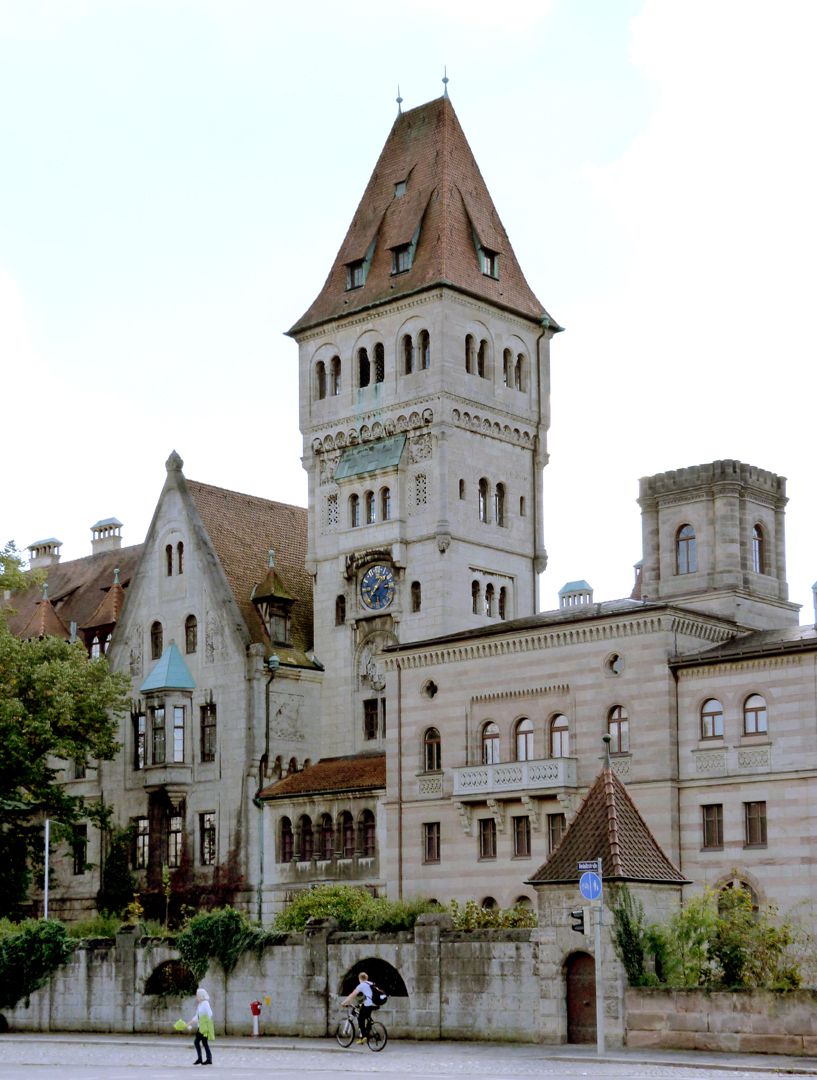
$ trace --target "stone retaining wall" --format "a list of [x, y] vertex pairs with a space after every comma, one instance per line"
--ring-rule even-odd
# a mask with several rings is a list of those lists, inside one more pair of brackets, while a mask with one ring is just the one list
[[817, 1055], [817, 990], [800, 990], [777, 993], [768, 991], [736, 992], [675, 991], [630, 988], [625, 993], [625, 1041], [628, 1046], [645, 1048], [684, 1049], [739, 1053], [757, 1053], [799, 1055]]

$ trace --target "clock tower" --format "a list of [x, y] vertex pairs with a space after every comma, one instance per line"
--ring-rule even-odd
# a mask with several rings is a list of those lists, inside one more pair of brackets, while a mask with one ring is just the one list
[[545, 567], [542, 481], [549, 416], [549, 346], [559, 328], [529, 288], [447, 95], [397, 117], [319, 297], [289, 332], [299, 345], [302, 459], [309, 476], [309, 540], [307, 566], [315, 581], [315, 650], [326, 671], [322, 699], [326, 733], [321, 757], [383, 749], [387, 719], [380, 651], [391, 643], [416, 641], [532, 614], [538, 609], [537, 576]]

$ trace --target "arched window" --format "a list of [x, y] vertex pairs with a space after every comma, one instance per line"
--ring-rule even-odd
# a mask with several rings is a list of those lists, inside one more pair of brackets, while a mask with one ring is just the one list
[[341, 816], [340, 822], [341, 844], [341, 853], [344, 858], [350, 858], [354, 857], [355, 851], [355, 834], [354, 823], [352, 815], [349, 811], [344, 811]]
[[383, 487], [380, 492], [380, 502], [381, 520], [386, 521], [391, 519], [391, 495], [389, 487]]
[[520, 495], [519, 502], [519, 513], [520, 517], [526, 516], [526, 510], [525, 497]]
[[101, 642], [103, 656], [108, 654], [112, 638], [112, 634], [109, 632], [102, 643]]
[[363, 857], [374, 857], [376, 853], [376, 830], [375, 816], [371, 810], [366, 809], [361, 812], [359, 823], [359, 848]]
[[413, 614], [421, 611], [421, 583], [415, 580], [411, 585], [411, 610]]
[[375, 507], [376, 507], [374, 491], [367, 491], [364, 496], [365, 512], [365, 518], [366, 524], [371, 524], [375, 523], [376, 517]]
[[503, 620], [507, 618], [507, 588], [503, 586], [499, 589], [498, 602], [498, 617]]
[[279, 830], [279, 843], [278, 850], [279, 862], [284, 863], [291, 862], [293, 857], [294, 845], [293, 831], [291, 821], [287, 816], [281, 819]]
[[412, 374], [414, 363], [414, 350], [411, 335], [405, 334], [402, 340], [403, 345], [404, 374]]
[[694, 528], [690, 524], [685, 524], [678, 531], [676, 535], [676, 571], [679, 575], [697, 572], [697, 559], [696, 536]]
[[765, 539], [763, 529], [761, 525], [757, 524], [752, 528], [752, 568], [755, 573], [761, 574], [765, 573]]
[[184, 562], [184, 544], [180, 541], [177, 545], [177, 574], [183, 574]]
[[526, 359], [523, 353], [517, 355], [514, 373], [514, 384], [516, 388], [521, 391], [526, 391]]
[[382, 343], [376, 343], [374, 353], [374, 383], [383, 383], [385, 375], [385, 368], [384, 347]]
[[464, 500], [466, 496], [466, 484], [464, 479], [460, 479], [458, 485], [458, 492], [460, 500]]
[[743, 731], [745, 735], [763, 734], [767, 733], [767, 706], [764, 698], [757, 694], [752, 694], [745, 700], [743, 712]]
[[433, 727], [426, 730], [423, 740], [424, 766], [425, 771], [441, 771], [441, 740], [439, 730]]
[[472, 604], [472, 614], [479, 614], [480, 610], [480, 586], [478, 580], [473, 580], [471, 588]]
[[488, 520], [488, 480], [482, 477], [479, 482], [478, 493], [478, 509], [480, 522], [486, 523]]
[[98, 659], [101, 654], [101, 647], [99, 638], [96, 634], [93, 638], [90, 649], [90, 655], [91, 659]]
[[326, 396], [326, 369], [324, 361], [319, 361], [316, 366], [315, 381], [315, 395], [318, 400], [323, 400]]
[[569, 727], [567, 717], [562, 714], [558, 714], [552, 718], [550, 723], [549, 738], [549, 749], [551, 758], [560, 758], [570, 756], [569, 745]]
[[494, 910], [498, 907], [497, 902], [492, 896], [486, 896], [481, 903], [481, 907], [485, 910]]
[[494, 496], [494, 519], [497, 525], [501, 526], [505, 526], [505, 489], [504, 484], [500, 483], [496, 485]]
[[477, 353], [477, 373], [480, 377], [484, 378], [488, 377], [487, 357], [488, 353], [488, 342], [484, 339], [480, 341]]
[[465, 340], [465, 369], [467, 374], [472, 374], [474, 370], [475, 339], [471, 334], [467, 334]]
[[615, 706], [609, 710], [607, 721], [607, 732], [611, 736], [610, 749], [610, 754], [623, 754], [629, 752], [629, 721], [627, 711], [622, 706]]
[[525, 761], [532, 760], [534, 756], [534, 730], [532, 721], [527, 717], [523, 717], [518, 722], [516, 726], [516, 761]]
[[165, 550], [166, 572], [166, 576], [172, 576], [173, 570], [173, 548], [171, 544], [167, 544]]
[[371, 379], [371, 366], [367, 350], [361, 347], [358, 351], [358, 386], [361, 388], [367, 387]]
[[188, 655], [197, 652], [197, 620], [195, 615], [189, 614], [185, 621], [185, 650]]
[[299, 823], [300, 837], [300, 861], [307, 861], [312, 859], [314, 854], [314, 841], [313, 828], [311, 818], [307, 815], [303, 815], [300, 819]]
[[354, 528], [360, 526], [360, 497], [356, 494], [352, 494], [349, 499], [349, 526]]
[[430, 367], [430, 336], [428, 330], [421, 330], [419, 337], [419, 355], [420, 363], [419, 365], [421, 370], [428, 370]]
[[492, 618], [494, 614], [494, 594], [495, 592], [493, 584], [489, 583], [486, 587], [485, 592], [485, 615]]
[[335, 626], [345, 625], [346, 615], [346, 599], [344, 595], [340, 594], [336, 597], [335, 610]]
[[511, 350], [507, 348], [503, 351], [503, 384], [507, 387], [513, 387], [513, 356]]
[[341, 361], [338, 356], [334, 356], [331, 361], [330, 392], [332, 396], [339, 396], [341, 389]]
[[481, 736], [482, 758], [483, 764], [493, 764], [500, 762], [500, 736], [498, 727], [494, 722], [490, 721], [483, 725]]
[[163, 628], [161, 622], [156, 621], [152, 623], [150, 632], [151, 648], [151, 658], [154, 660], [161, 658], [163, 651]]
[[723, 708], [721, 702], [716, 699], [709, 699], [701, 706], [701, 713], [700, 730], [702, 739], [713, 738], [722, 738], [724, 733], [723, 718]]
[[321, 818], [320, 822], [319, 843], [319, 857], [323, 860], [331, 860], [334, 853], [334, 831], [332, 819], [328, 813], [324, 813]]

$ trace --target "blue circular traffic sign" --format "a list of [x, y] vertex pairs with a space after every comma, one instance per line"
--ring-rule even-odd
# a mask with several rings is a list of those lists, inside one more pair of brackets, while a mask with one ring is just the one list
[[585, 899], [593, 901], [600, 897], [602, 889], [602, 883], [601, 878], [596, 872], [585, 872], [580, 876], [579, 883], [580, 892]]

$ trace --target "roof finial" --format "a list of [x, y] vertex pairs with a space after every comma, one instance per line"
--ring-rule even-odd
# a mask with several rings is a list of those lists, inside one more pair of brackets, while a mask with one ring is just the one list
[[607, 733], [602, 736], [602, 740], [605, 745], [605, 769], [611, 769], [610, 751], [611, 735]]
[[120, 569], [115, 567], [114, 572], [114, 585], [120, 585]]
[[275, 566], [275, 550], [271, 547], [268, 551], [268, 568], [272, 570]]
[[43, 601], [48, 601], [48, 581], [43, 581], [42, 598]]
[[448, 99], [448, 92], [447, 85], [449, 81], [447, 74], [447, 66], [444, 66], [444, 75], [442, 80], [444, 87], [444, 97]]
[[402, 110], [401, 106], [402, 106], [403, 99], [400, 93], [400, 88], [398, 83], [397, 92], [397, 96], [396, 100], [398, 107], [398, 116], [402, 114]]

